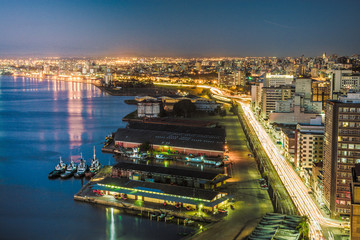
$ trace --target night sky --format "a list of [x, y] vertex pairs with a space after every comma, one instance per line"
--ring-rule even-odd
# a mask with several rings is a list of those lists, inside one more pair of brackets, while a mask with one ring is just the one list
[[185, 0], [143, 1], [136, 0], [122, 1], [101, 0], [97, 1], [69, 0], [33, 0], [0, 0], [0, 56], [184, 56], [188, 57], [193, 56], [299, 56], [317, 56], [325, 52], [329, 54], [350, 55], [360, 53], [360, 1], [335, 1], [307, 0], [295, 1], [247, 0], [189, 1]]

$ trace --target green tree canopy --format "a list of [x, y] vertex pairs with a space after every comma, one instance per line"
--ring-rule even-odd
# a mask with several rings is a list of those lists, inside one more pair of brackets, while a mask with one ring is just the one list
[[174, 104], [174, 106], [173, 111], [176, 116], [191, 117], [191, 114], [195, 112], [196, 111], [196, 107], [195, 106], [191, 101], [192, 100], [184, 99]]
[[303, 216], [302, 221], [298, 224], [297, 229], [298, 229], [302, 240], [308, 240], [309, 238], [309, 231], [308, 218], [305, 216]]
[[148, 141], [147, 141], [143, 143], [139, 146], [139, 151], [144, 152], [150, 151], [152, 150], [152, 146], [150, 142]]

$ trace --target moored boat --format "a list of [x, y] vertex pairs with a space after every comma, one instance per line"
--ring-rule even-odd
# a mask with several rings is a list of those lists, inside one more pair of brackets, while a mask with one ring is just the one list
[[86, 159], [85, 161], [82, 157], [82, 153], [81, 156], [81, 157], [79, 165], [78, 165], [76, 173], [74, 173], [74, 177], [76, 178], [80, 178], [85, 176], [86, 171], [88, 170], [88, 166], [86, 164]]
[[93, 176], [100, 170], [101, 166], [101, 165], [97, 157], [96, 158], [95, 150], [95, 146], [94, 149], [94, 153], [92, 161], [88, 172], [85, 172], [85, 177], [90, 178]]
[[70, 164], [67, 167], [65, 172], [60, 175], [61, 179], [62, 177], [63, 179], [72, 177], [77, 170], [77, 167], [73, 161], [71, 160]]
[[60, 176], [60, 174], [64, 173], [67, 165], [62, 161], [61, 157], [60, 156], [60, 160], [59, 162], [56, 166], [54, 170], [48, 174], [48, 178], [56, 178]]

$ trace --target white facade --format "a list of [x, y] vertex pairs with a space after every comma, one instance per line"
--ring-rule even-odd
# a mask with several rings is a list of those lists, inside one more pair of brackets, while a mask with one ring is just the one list
[[216, 102], [216, 101], [204, 99], [197, 99], [194, 103], [195, 106], [197, 111], [200, 111], [213, 112], [221, 107], [221, 104]]
[[[348, 87], [353, 88], [349, 78], [352, 74], [352, 70], [334, 70], [333, 73], [331, 83], [331, 91], [332, 93], [336, 92], [340, 92], [343, 89], [347, 89]], [[345, 78], [344, 80], [344, 76], [346, 76]]]
[[311, 97], [312, 79], [302, 78], [297, 78], [295, 84], [295, 93], [304, 96], [306, 98], [310, 99]]
[[154, 117], [158, 117], [160, 113], [160, 103], [156, 101], [142, 101], [144, 102], [139, 102], [137, 105], [137, 109], [138, 117], [146, 117], [150, 118]]
[[254, 104], [255, 108], [257, 108], [261, 107], [260, 104], [262, 100], [262, 93], [263, 83], [258, 83], [260, 84], [252, 85], [251, 88], [251, 95], [252, 101]]
[[277, 101], [275, 104], [275, 112], [284, 112], [288, 113], [293, 111], [294, 107], [294, 106], [293, 102], [294, 103], [293, 99], [288, 99], [290, 100], [281, 101]]
[[297, 127], [297, 164], [302, 172], [305, 168], [310, 169], [313, 167], [313, 162], [322, 161], [323, 157], [324, 125], [312, 125], [298, 124]]
[[353, 91], [360, 91], [360, 76], [354, 75], [348, 75], [350, 76], [344, 75], [341, 79], [341, 88], [346, 90]]
[[348, 93], [347, 96], [343, 97], [340, 97], [339, 100], [340, 101], [344, 103], [360, 103], [360, 93]]
[[265, 86], [266, 87], [278, 87], [284, 85], [290, 85], [292, 84], [294, 80], [294, 76], [292, 75], [278, 75], [266, 74], [265, 81], [264, 80]]
[[106, 85], [110, 84], [112, 82], [113, 78], [112, 74], [111, 73], [107, 73], [109, 74], [104, 75], [104, 81]]

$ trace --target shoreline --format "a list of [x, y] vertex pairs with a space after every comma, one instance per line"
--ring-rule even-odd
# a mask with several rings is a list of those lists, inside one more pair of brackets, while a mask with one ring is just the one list
[[0, 76], [6, 76], [16, 78], [25, 78], [41, 80], [47, 80], [67, 82], [77, 83], [90, 84], [96, 87], [101, 91], [112, 96], [148, 96], [157, 97], [165, 95], [175, 95], [178, 89], [183, 89], [189, 91], [191, 94], [200, 96], [202, 94], [196, 92], [196, 89], [201, 90], [201, 85], [181, 86], [163, 84], [154, 84], [154, 86], [150, 88], [136, 88], [118, 89], [120, 90], [108, 88], [103, 86], [98, 82], [100, 80], [95, 80], [87, 79], [89, 80], [71, 79], [67, 79], [59, 77], [60, 78], [44, 77], [35, 76], [19, 75], [0, 75]]

